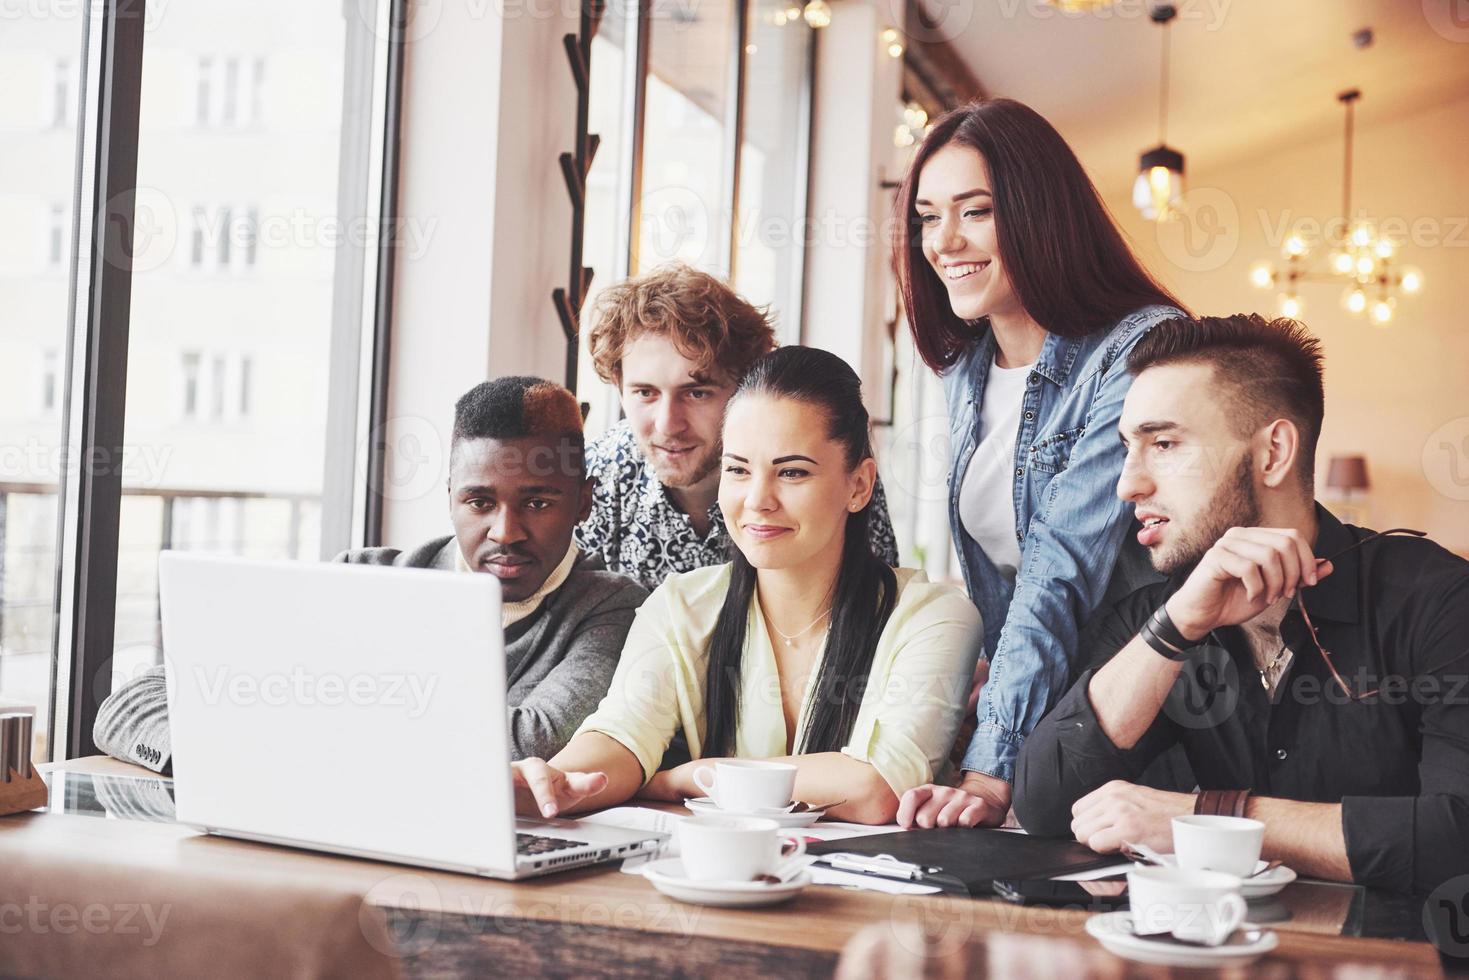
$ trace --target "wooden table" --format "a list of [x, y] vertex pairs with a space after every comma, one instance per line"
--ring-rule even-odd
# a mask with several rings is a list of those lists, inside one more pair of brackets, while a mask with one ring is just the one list
[[[359, 932], [330, 954], [284, 972], [332, 972], [321, 964], [375, 956], [384, 976], [709, 976], [721, 977], [831, 976], [848, 945], [842, 976], [1153, 977], [1170, 972], [1125, 961], [1106, 952], [1082, 931], [1086, 912], [1009, 906], [1002, 903], [945, 896], [898, 896], [813, 886], [788, 904], [758, 910], [723, 910], [679, 903], [661, 895], [644, 879], [611, 866], [513, 883], [204, 836], [178, 825], [35, 813], [0, 819], [0, 904], [6, 900], [12, 858], [21, 855], [66, 867], [95, 869], [92, 880], [124, 881], [189, 915], [200, 905], [198, 932], [172, 935], [173, 951], [187, 960], [192, 947], [216, 946], [217, 976], [230, 975], [229, 950], [238, 949], [246, 964], [262, 928], [288, 928], [269, 909], [270, 896], [313, 890], [334, 898], [311, 913], [338, 929], [356, 904]], [[1444, 976], [1437, 950], [1427, 943], [1305, 934], [1281, 928], [1278, 950], [1249, 969], [1252, 977]], [[210, 901], [250, 910], [262, 924], [220, 945], [210, 933], [235, 929], [234, 921], [206, 915]], [[97, 758], [60, 764], [67, 771], [144, 775], [145, 770]], [[117, 975], [145, 975], [162, 962], [142, 955], [136, 970], [125, 952], [109, 965]], [[13, 971], [12, 937], [0, 935], [0, 975]]]

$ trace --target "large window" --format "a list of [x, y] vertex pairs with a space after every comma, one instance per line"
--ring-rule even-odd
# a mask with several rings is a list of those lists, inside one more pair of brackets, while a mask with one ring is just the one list
[[[584, 259], [597, 271], [587, 309], [601, 289], [628, 274], [639, 275], [671, 261], [682, 261], [728, 279], [754, 303], [772, 307], [784, 343], [799, 338], [813, 34], [799, 14], [799, 7], [784, 0], [721, 0], [693, 5], [667, 0], [645, 0], [640, 4], [612, 5], [592, 46], [590, 127], [603, 141], [588, 179]], [[617, 418], [616, 396], [601, 386], [584, 355], [578, 379], [579, 395], [591, 405], [588, 430], [596, 435]], [[583, 317], [583, 354], [590, 321]]]
[[[117, 1], [35, 0], [14, 9], [0, 32], [0, 430], [0, 705], [34, 707], [39, 759], [82, 746], [97, 703], [120, 681], [161, 659], [156, 560], [162, 549], [179, 548], [263, 558], [316, 559], [362, 541], [367, 479], [349, 447], [366, 428], [378, 267], [391, 264], [379, 241], [388, 98], [387, 0], [303, 5], [286, 0], [182, 0], [149, 6], [145, 24], [112, 17]], [[121, 442], [120, 463], [97, 465], [90, 453]], [[123, 54], [111, 60], [99, 55], [109, 35]], [[90, 217], [94, 200], [107, 218], [95, 234]]]
[[810, 91], [809, 82], [813, 33], [788, 0], [748, 0], [748, 9], [734, 275], [734, 286], [752, 302], [773, 308], [782, 343], [798, 341], [802, 291], [803, 245], [807, 234], [806, 209]]
[[0, 34], [0, 263], [0, 706], [35, 710], [35, 751], [42, 759], [48, 756], [47, 730], [51, 712], [50, 686], [55, 655], [54, 606], [57, 588], [59, 508], [61, 471], [63, 374], [68, 334], [69, 271], [72, 263], [72, 175], [77, 152], [78, 81], [84, 34], [79, 15], [59, 16], [61, 5], [24, 8], [48, 15], [5, 18]]
[[695, 5], [656, 2], [651, 11], [640, 198], [637, 204], [637, 272], [643, 272], [675, 259], [723, 273], [729, 268], [729, 200], [731, 131], [736, 108], [732, 85], [738, 4], [731, 0], [712, 0]]
[[367, 161], [342, 120], [370, 114], [373, 90], [344, 86], [350, 49], [373, 36], [357, 15], [371, 4], [301, 4], [285, 0], [221, 3], [216, 0], [175, 0], [148, 38], [144, 53], [137, 179], [163, 226], [156, 250], [143, 250], [133, 278], [113, 684], [160, 660], [157, 554], [167, 548], [279, 559], [320, 559], [327, 550], [321, 532], [332, 335], [334, 317], [359, 298], [338, 295], [338, 266], [364, 260], [353, 246], [376, 234], [364, 196], [343, 196]]
[[633, 106], [637, 81], [634, 49], [638, 27], [636, 19], [623, 16], [629, 12], [636, 14], [636, 5], [611, 4], [592, 43], [588, 132], [598, 135], [600, 144], [587, 178], [583, 262], [595, 272], [583, 309], [577, 388], [591, 410], [586, 422], [589, 432], [602, 433], [617, 417], [618, 408], [615, 393], [603, 389], [592, 365], [587, 344], [591, 311], [601, 290], [627, 275], [632, 168], [631, 155]]

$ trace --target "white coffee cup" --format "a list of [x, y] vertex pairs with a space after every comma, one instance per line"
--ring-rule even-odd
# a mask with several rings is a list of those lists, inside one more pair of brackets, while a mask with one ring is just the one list
[[1257, 820], [1239, 817], [1210, 815], [1188, 815], [1171, 818], [1174, 850], [1179, 867], [1184, 869], [1218, 871], [1244, 878], [1254, 873], [1263, 845], [1264, 824]]
[[681, 819], [675, 828], [684, 870], [690, 879], [749, 882], [760, 875], [774, 872], [780, 866], [804, 853], [805, 841], [799, 836], [781, 833], [775, 820], [748, 817], [704, 816]]
[[705, 795], [711, 798], [720, 809], [734, 813], [749, 813], [762, 809], [779, 809], [787, 807], [791, 802], [797, 770], [796, 765], [760, 760], [736, 760], [719, 760], [712, 766], [706, 765], [697, 767], [692, 776], [693, 781]]
[[1213, 945], [1223, 943], [1243, 922], [1246, 915], [1246, 905], [1240, 893], [1240, 878], [1216, 871], [1198, 871], [1166, 867], [1140, 867], [1128, 872], [1128, 895], [1134, 932], [1139, 935], [1171, 934], [1179, 939]]

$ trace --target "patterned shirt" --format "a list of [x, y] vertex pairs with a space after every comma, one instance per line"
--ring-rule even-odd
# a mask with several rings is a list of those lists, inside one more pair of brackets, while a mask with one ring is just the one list
[[[680, 509], [642, 456], [626, 419], [587, 446], [588, 475], [595, 481], [591, 516], [576, 529], [575, 540], [584, 551], [601, 557], [607, 569], [631, 576], [650, 589], [658, 587], [669, 574], [728, 562], [729, 538], [717, 501], [708, 509], [709, 532], [701, 537], [688, 516]], [[875, 488], [869, 511], [870, 544], [874, 554], [890, 565], [898, 565], [898, 552], [880, 480]]]

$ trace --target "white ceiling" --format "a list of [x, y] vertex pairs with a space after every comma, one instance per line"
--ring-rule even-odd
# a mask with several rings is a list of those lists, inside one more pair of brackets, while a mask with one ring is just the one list
[[[1206, 171], [1286, 145], [1328, 138], [1342, 131], [1342, 112], [1335, 93], [1354, 86], [1364, 91], [1357, 108], [1358, 128], [1469, 94], [1469, 15], [1452, 21], [1450, 8], [1469, 6], [1459, 0], [1181, 0], [1173, 26], [1167, 143], [1185, 153], [1189, 172]], [[1136, 171], [1138, 153], [1157, 143], [1160, 29], [1146, 18], [1152, 0], [1121, 0], [1110, 10], [1083, 15], [1062, 14], [1038, 0], [923, 0], [926, 9], [951, 27], [963, 26], [951, 39], [990, 95], [1017, 98], [1046, 116], [1069, 141], [1107, 197], [1126, 192]], [[1351, 34], [1366, 25], [1375, 29], [1375, 43], [1363, 51], [1352, 46]]]

